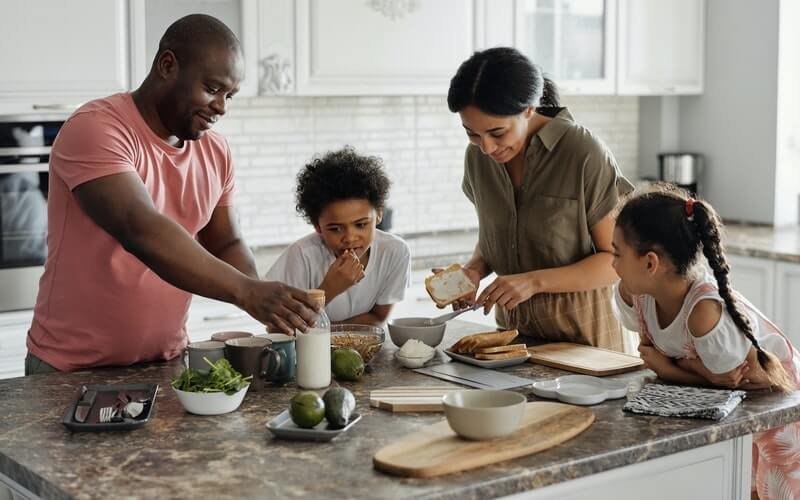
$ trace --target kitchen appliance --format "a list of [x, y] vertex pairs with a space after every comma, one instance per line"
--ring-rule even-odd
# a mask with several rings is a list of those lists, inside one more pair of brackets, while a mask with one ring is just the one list
[[47, 252], [46, 241], [47, 218], [48, 168], [50, 149], [67, 115], [63, 114], [33, 114], [29, 115], [0, 115], [0, 311], [32, 308], [35, 303], [39, 279], [42, 273]]
[[662, 153], [658, 155], [659, 161], [659, 180], [674, 184], [690, 192], [693, 196], [697, 196], [700, 192], [702, 175], [704, 166], [704, 159], [702, 155], [696, 153], [676, 152], [674, 153]]

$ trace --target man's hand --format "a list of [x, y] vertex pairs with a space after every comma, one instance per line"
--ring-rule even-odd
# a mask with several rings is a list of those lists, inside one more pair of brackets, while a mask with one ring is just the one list
[[293, 334], [295, 329], [305, 332], [309, 326], [313, 324], [317, 315], [318, 305], [307, 292], [278, 282], [272, 282], [250, 279], [243, 293], [238, 305], [254, 318], [267, 326], [270, 332], [280, 331], [287, 334]]
[[519, 274], [500, 276], [481, 293], [476, 302], [483, 304], [484, 308], [484, 313], [487, 314], [495, 304], [507, 310], [513, 309], [523, 302], [531, 298], [534, 294], [538, 293], [539, 289], [537, 282], [531, 273], [523, 273]]
[[326, 300], [329, 301], [354, 285], [363, 279], [365, 275], [364, 267], [354, 252], [349, 250], [342, 253], [330, 266], [319, 288], [326, 290]]

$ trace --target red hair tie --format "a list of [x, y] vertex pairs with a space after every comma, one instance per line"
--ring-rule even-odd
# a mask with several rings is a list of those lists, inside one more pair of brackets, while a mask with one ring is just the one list
[[689, 220], [693, 220], [694, 210], [694, 205], [696, 201], [695, 199], [690, 197], [686, 200], [684, 209], [687, 217]]

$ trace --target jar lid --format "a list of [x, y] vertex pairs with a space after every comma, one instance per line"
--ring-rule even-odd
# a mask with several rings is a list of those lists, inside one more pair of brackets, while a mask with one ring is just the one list
[[324, 304], [325, 296], [325, 291], [321, 289], [308, 289], [307, 292], [311, 297], [317, 300], [322, 300]]

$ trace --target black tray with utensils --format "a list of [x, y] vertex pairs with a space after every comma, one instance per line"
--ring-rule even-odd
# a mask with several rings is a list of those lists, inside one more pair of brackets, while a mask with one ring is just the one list
[[[159, 386], [155, 384], [112, 384], [108, 385], [88, 384], [80, 387], [77, 396], [70, 404], [65, 411], [62, 422], [67, 428], [74, 432], [87, 431], [98, 431], [129, 430], [141, 427], [147, 423], [152, 413]], [[123, 410], [127, 409], [133, 413], [138, 406], [137, 402], [141, 404], [141, 412], [133, 418]], [[135, 403], [129, 407], [127, 403]]]

